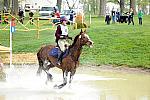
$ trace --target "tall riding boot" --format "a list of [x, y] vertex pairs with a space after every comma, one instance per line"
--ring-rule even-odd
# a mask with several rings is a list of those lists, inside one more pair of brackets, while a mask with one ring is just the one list
[[61, 51], [59, 55], [58, 53], [58, 57], [57, 64], [60, 65], [62, 60], [63, 52]]

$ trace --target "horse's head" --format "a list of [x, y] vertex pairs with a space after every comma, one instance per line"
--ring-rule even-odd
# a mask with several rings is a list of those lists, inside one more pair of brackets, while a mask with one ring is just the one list
[[81, 28], [80, 36], [79, 37], [81, 46], [82, 45], [86, 45], [90, 47], [94, 46], [93, 45], [93, 42], [90, 38], [86, 32], [86, 29], [84, 32]]

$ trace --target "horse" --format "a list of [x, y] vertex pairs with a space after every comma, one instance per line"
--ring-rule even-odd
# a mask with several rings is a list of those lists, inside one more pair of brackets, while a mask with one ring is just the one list
[[48, 45], [41, 47], [37, 54], [38, 61], [39, 63], [39, 67], [37, 71], [37, 75], [40, 75], [43, 69], [47, 75], [47, 78], [46, 83], [51, 80], [52, 82], [53, 76], [48, 72], [50, 68], [57, 67], [61, 69], [63, 73], [63, 83], [59, 85], [55, 85], [54, 87], [60, 89], [66, 85], [67, 84], [67, 80], [68, 74], [70, 71], [70, 76], [69, 83], [71, 84], [73, 77], [76, 71], [76, 69], [79, 65], [79, 58], [82, 52], [83, 46], [87, 45], [87, 46], [91, 47], [93, 46], [93, 42], [86, 33], [86, 29], [85, 31], [81, 31], [83, 30], [81, 29], [80, 33], [75, 37], [73, 42], [72, 43], [68, 48], [69, 52], [68, 50], [68, 55], [64, 58], [62, 60], [61, 64], [59, 65], [55, 62], [57, 62], [57, 58], [49, 55], [49, 53], [52, 49], [56, 47], [57, 46], [52, 45]]

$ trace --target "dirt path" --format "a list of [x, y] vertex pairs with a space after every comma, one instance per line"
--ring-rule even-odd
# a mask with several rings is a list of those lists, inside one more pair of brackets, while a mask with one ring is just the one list
[[[29, 64], [33, 64], [37, 63], [37, 61], [36, 54], [32, 53], [22, 53], [20, 54], [13, 54], [13, 57], [12, 60], [13, 58], [12, 62], [16, 64], [25, 64], [23, 63]], [[2, 58], [4, 64], [8, 64], [10, 59], [9, 54], [10, 53], [4, 53], [6, 54], [1, 54], [1, 58]]]

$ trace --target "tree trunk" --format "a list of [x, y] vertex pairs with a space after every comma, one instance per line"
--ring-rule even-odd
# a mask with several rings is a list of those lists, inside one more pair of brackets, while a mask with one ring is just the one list
[[4, 11], [7, 12], [8, 12], [9, 4], [8, 5], [8, 0], [4, 0]]
[[12, 0], [12, 3], [11, 14], [16, 15], [18, 14], [18, 0]]
[[150, 16], [150, 0], [149, 1], [149, 12], [148, 12]]
[[130, 8], [132, 8], [134, 13], [135, 15], [136, 13], [136, 1], [134, 0], [130, 0]]
[[61, 12], [61, 8], [62, 0], [57, 0], [57, 5], [60, 12]]
[[4, 2], [1, 0], [0, 1], [0, 9], [1, 13], [3, 10], [3, 6]]
[[18, 0], [15, 0], [15, 4], [14, 2], [15, 6], [14, 8], [15, 14], [16, 16], [18, 13], [18, 7], [19, 9], [18, 4]]
[[105, 12], [106, 0], [100, 0], [100, 7], [99, 12], [99, 16], [101, 16], [105, 15]]
[[120, 0], [120, 10], [121, 16], [123, 14], [124, 10], [124, 4], [125, 4], [124, 0]]

